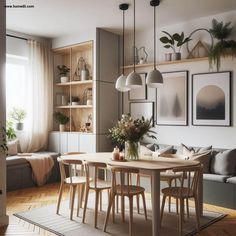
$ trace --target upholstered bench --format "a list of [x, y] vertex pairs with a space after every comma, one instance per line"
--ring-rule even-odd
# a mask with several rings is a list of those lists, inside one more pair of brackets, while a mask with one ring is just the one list
[[[28, 161], [24, 158], [23, 157], [14, 155], [15, 156], [9, 156], [6, 158], [7, 174], [7, 191], [12, 191], [20, 189], [32, 187], [36, 186], [32, 179], [32, 170], [30, 165]], [[48, 180], [47, 183], [51, 183], [60, 181], [60, 175], [59, 166], [57, 160], [57, 156], [58, 158], [59, 154], [54, 152], [37, 152], [37, 154], [44, 154], [49, 155], [53, 158], [54, 162], [54, 164], [51, 175]]]

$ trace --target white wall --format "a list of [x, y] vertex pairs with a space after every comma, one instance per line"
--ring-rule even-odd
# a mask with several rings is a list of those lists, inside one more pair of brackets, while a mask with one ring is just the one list
[[[5, 58], [6, 48], [5, 31], [6, 23], [5, 18], [6, 14], [4, 6], [5, 5], [5, 1], [1, 1], [0, 4], [0, 112], [0, 130], [4, 125], [5, 127], [5, 114], [6, 110], [5, 103]], [[1, 152], [0, 153], [0, 189], [2, 190], [3, 194], [0, 195], [0, 226], [8, 224], [8, 216], [6, 216], [6, 163], [5, 156], [6, 155]]]
[[[208, 60], [204, 61], [184, 63], [160, 66], [159, 69], [162, 72], [188, 70], [189, 72], [189, 102], [188, 106], [189, 124], [188, 126], [154, 126], [157, 133], [158, 143], [162, 143], [179, 145], [181, 142], [188, 145], [201, 146], [213, 145], [214, 147], [229, 148], [236, 148], [236, 140], [235, 136], [236, 132], [236, 109], [234, 109], [236, 102], [236, 85], [235, 81], [236, 69], [236, 58], [228, 58], [222, 60], [221, 71], [232, 71], [232, 104], [231, 108], [232, 120], [232, 127], [212, 127], [192, 126], [191, 115], [191, 76], [195, 73], [200, 73], [209, 72], [209, 67]], [[236, 11], [225, 13], [215, 16], [211, 16], [202, 18], [188, 22], [169, 26], [162, 29], [158, 29], [158, 38], [160, 35], [160, 30], [165, 30], [171, 33], [184, 31], [186, 35], [187, 35], [194, 30], [201, 27], [209, 29], [211, 26], [211, 21], [214, 17], [218, 20], [222, 20], [225, 22], [232, 21], [236, 31]], [[152, 29], [148, 29], [145, 31], [137, 33], [137, 47], [146, 46], [151, 62], [153, 58], [152, 55], [153, 36]], [[129, 54], [132, 43], [132, 34], [126, 37], [128, 41], [126, 45], [126, 59], [131, 58], [131, 54]], [[158, 39], [158, 61], [164, 60], [164, 53], [167, 52], [162, 46]], [[155, 89], [148, 89], [148, 101], [155, 101]], [[129, 112], [129, 106], [128, 97], [126, 93], [125, 97], [124, 112]], [[152, 68], [145, 68], [143, 69], [138, 69], [137, 72], [147, 72]], [[183, 57], [186, 57], [186, 51], [183, 50]], [[203, 41], [209, 41], [208, 38], [203, 37]], [[234, 33], [234, 39], [236, 39], [236, 34]]]

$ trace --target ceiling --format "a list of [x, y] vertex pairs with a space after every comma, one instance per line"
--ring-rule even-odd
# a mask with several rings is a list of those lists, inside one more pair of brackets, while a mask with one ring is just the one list
[[[119, 3], [130, 3], [130, 7], [126, 13], [126, 26], [128, 30], [132, 30], [133, 18], [133, 0], [47, 0], [6, 0], [7, 5], [15, 4], [14, 5], [30, 4], [34, 5], [34, 8], [7, 8], [7, 29], [27, 34], [52, 38], [63, 36], [63, 35], [81, 32], [99, 27], [118, 33], [121, 33], [122, 19], [122, 13], [119, 9]], [[208, 15], [212, 15], [233, 10], [236, 9], [236, 0], [162, 0], [160, 5], [157, 9], [157, 22], [158, 26], [162, 26], [190, 20]], [[153, 8], [149, 4], [150, 0], [136, 0], [136, 21], [138, 30], [142, 30], [148, 28], [152, 25]]]

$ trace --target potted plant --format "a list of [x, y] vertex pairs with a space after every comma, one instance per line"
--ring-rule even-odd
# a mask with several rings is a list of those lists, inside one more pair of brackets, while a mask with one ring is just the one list
[[87, 120], [87, 122], [85, 124], [87, 130], [89, 131], [91, 126], [92, 118], [92, 114], [89, 114]]
[[57, 68], [59, 70], [59, 74], [61, 77], [60, 76], [61, 83], [65, 83], [69, 81], [69, 77], [68, 79], [67, 73], [71, 70], [65, 65], [58, 65]]
[[10, 113], [10, 118], [16, 122], [16, 130], [23, 130], [23, 121], [25, 118], [27, 113], [26, 112], [24, 109], [20, 108], [13, 107], [12, 111]]
[[72, 99], [72, 103], [70, 104], [75, 105], [79, 105], [80, 99], [78, 96], [72, 96], [71, 101]]
[[[171, 48], [173, 49], [173, 53], [171, 54], [166, 54], [170, 57], [165, 59], [168, 60], [181, 60], [181, 52], [180, 52], [182, 45], [183, 45], [189, 41], [192, 40], [188, 37], [184, 38], [184, 32], [180, 33], [182, 34], [176, 33], [175, 33], [172, 35], [169, 33], [165, 31], [162, 31], [163, 33], [167, 35], [160, 38], [160, 41], [165, 45], [164, 47], [168, 49]], [[177, 50], [178, 47], [178, 52]]]
[[65, 130], [65, 126], [69, 121], [69, 117], [60, 112], [57, 111], [53, 113], [53, 117], [55, 121], [55, 122], [59, 124], [59, 128], [60, 132], [64, 132]]
[[217, 39], [218, 41], [213, 47], [208, 56], [209, 60], [210, 68], [214, 64], [216, 64], [217, 70], [218, 71], [219, 71], [221, 62], [220, 58], [223, 56], [231, 55], [232, 57], [236, 57], [236, 41], [232, 40], [227, 40], [230, 36], [232, 32], [233, 28], [234, 27], [230, 27], [231, 22], [227, 22], [225, 25], [223, 22], [219, 22], [215, 19], [213, 19], [212, 22], [212, 28], [210, 29], [209, 30], [213, 37]]
[[16, 138], [16, 134], [14, 129], [13, 126], [13, 122], [11, 121], [7, 121], [6, 124], [6, 132], [7, 140], [10, 141], [15, 139]]

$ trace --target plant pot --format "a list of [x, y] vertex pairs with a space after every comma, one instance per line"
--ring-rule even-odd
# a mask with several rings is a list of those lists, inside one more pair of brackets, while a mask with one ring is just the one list
[[81, 81], [84, 81], [88, 79], [89, 74], [88, 70], [81, 70]]
[[59, 126], [59, 130], [60, 132], [64, 132], [65, 130], [65, 125], [61, 124]]
[[16, 123], [16, 127], [15, 125], [17, 131], [18, 130], [20, 130], [18, 131], [23, 130], [24, 126], [24, 124], [22, 123]]
[[69, 82], [69, 78], [66, 76], [62, 76], [60, 79], [62, 84], [63, 83]]
[[126, 141], [125, 144], [125, 159], [130, 160], [137, 160], [139, 159], [140, 151], [140, 143], [138, 142]]
[[172, 53], [171, 58], [172, 61], [179, 60], [181, 60], [181, 53], [179, 52], [177, 53]]
[[165, 61], [171, 61], [172, 55], [172, 53], [165, 53]]

